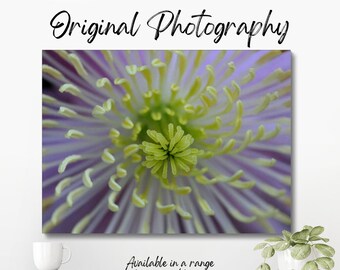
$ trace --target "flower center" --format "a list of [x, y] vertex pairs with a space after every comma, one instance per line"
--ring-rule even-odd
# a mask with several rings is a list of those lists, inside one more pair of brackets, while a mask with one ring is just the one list
[[165, 135], [154, 130], [147, 130], [147, 136], [154, 142], [143, 141], [141, 147], [141, 148], [145, 154], [145, 160], [142, 165], [150, 169], [152, 174], [156, 176], [160, 179], [167, 182], [169, 173], [171, 177], [173, 177], [179, 174], [187, 174], [197, 165], [197, 156], [201, 153], [198, 149], [190, 147], [194, 143], [194, 138], [189, 134], [184, 135], [184, 130], [178, 125], [175, 130], [174, 126], [171, 122], [168, 126], [167, 132]]

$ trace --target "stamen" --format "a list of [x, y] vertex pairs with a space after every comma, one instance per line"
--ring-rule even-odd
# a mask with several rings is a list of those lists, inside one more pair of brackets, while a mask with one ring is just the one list
[[151, 66], [158, 68], [159, 74], [159, 86], [162, 87], [164, 83], [164, 81], [166, 77], [166, 67], [167, 67], [166, 63], [162, 62], [161, 60], [156, 58], [156, 59], [153, 60], [151, 64], [153, 65]]
[[174, 84], [172, 84], [170, 88], [171, 92], [171, 101], [173, 102], [175, 99], [178, 93], [180, 88], [179, 87], [178, 85]]
[[291, 72], [290, 70], [284, 71], [280, 68], [278, 68], [271, 74], [266, 78], [263, 81], [265, 85], [270, 84], [276, 81], [277, 80], [281, 82], [282, 82], [287, 79], [291, 77]]
[[281, 129], [280, 125], [276, 125], [275, 129], [272, 131], [266, 134], [262, 137], [261, 141], [269, 140], [275, 137], [279, 134]]
[[203, 51], [202, 50], [198, 50], [196, 54], [196, 56], [194, 62], [194, 67], [197, 68], [198, 68], [202, 59], [203, 53]]
[[132, 136], [131, 137], [133, 141], [136, 141], [138, 138], [138, 136], [142, 130], [142, 126], [140, 122], [137, 122], [134, 126], [132, 133]]
[[116, 197], [117, 193], [113, 192], [112, 192], [108, 198], [108, 206], [109, 210], [113, 212], [117, 212], [119, 209], [119, 207], [115, 202]]
[[115, 157], [110, 153], [110, 149], [106, 148], [105, 148], [102, 153], [101, 157], [102, 161], [108, 164], [114, 164], [115, 162]]
[[112, 139], [117, 139], [120, 135], [120, 133], [117, 129], [113, 128], [111, 130], [110, 128], [109, 137]]
[[109, 180], [109, 183], [108, 184], [110, 189], [116, 192], [118, 192], [123, 188], [116, 182], [115, 178], [116, 180], [116, 176], [114, 175], [112, 175]]
[[241, 90], [240, 86], [234, 81], [232, 81], [232, 85], [234, 89], [234, 92], [233, 90], [232, 95], [233, 101], [236, 101], [239, 97]]
[[253, 188], [256, 184], [256, 181], [233, 181], [235, 182], [230, 182], [229, 185], [234, 187], [238, 189], [249, 189]]
[[170, 142], [173, 138], [174, 134], [174, 126], [171, 122], [168, 126], [168, 135]]
[[43, 103], [47, 103], [52, 104], [58, 102], [56, 101], [58, 100], [53, 97], [49, 96], [45, 94], [42, 94], [42, 101]]
[[112, 55], [110, 51], [108, 50], [103, 50], [101, 51], [105, 59], [109, 64], [110, 65], [114, 64], [113, 63], [113, 59], [114, 60]]
[[156, 202], [156, 206], [158, 210], [161, 214], [168, 214], [172, 212], [176, 209], [176, 206], [173, 204], [163, 205], [159, 200]]
[[188, 93], [185, 98], [186, 102], [187, 101], [198, 92], [201, 88], [201, 77], [196, 77], [196, 78], [193, 83]]
[[278, 210], [277, 210], [274, 217], [279, 221], [285, 224], [290, 225], [291, 223], [291, 218], [289, 216]]
[[213, 66], [209, 65], [208, 66], [207, 64], [206, 69], [208, 72], [208, 78], [206, 86], [210, 86], [214, 84], [215, 80], [215, 72]]
[[131, 102], [131, 98], [132, 99], [130, 94], [127, 93], [123, 96], [122, 101], [122, 102], [126, 109], [127, 109], [131, 112], [134, 113], [135, 111]]
[[75, 96], [80, 96], [81, 92], [77, 87], [71, 84], [65, 83], [67, 84], [63, 84], [59, 89], [59, 92], [63, 93], [65, 92], [71, 94]]
[[202, 224], [195, 218], [194, 221], [194, 226], [196, 230], [197, 233], [200, 234], [205, 234], [206, 232]]
[[110, 98], [111, 99], [106, 100], [103, 104], [103, 110], [104, 108], [105, 112], [109, 112], [112, 111], [117, 112], [117, 111], [116, 107], [115, 102], [114, 100]]
[[49, 120], [46, 119], [42, 120], [42, 127], [45, 128], [54, 128], [58, 126], [59, 124], [58, 122], [54, 120]]
[[258, 158], [254, 160], [255, 163], [261, 166], [267, 167], [271, 167], [275, 165], [276, 163], [276, 159], [273, 158], [269, 159], [262, 158]]
[[42, 232], [45, 233], [49, 233], [56, 225], [52, 222], [51, 221], [47, 221], [43, 226], [42, 228]]
[[66, 138], [71, 139], [71, 138], [74, 139], [79, 139], [84, 137], [86, 135], [82, 132], [74, 129], [70, 129], [65, 135]]
[[130, 65], [125, 67], [128, 74], [132, 76], [133, 76], [137, 73], [138, 69], [136, 65]]
[[187, 60], [185, 54], [181, 51], [176, 51], [174, 52], [178, 55], [178, 59], [179, 75], [178, 81], [180, 81], [182, 79], [183, 75], [185, 72], [187, 65]]
[[60, 221], [62, 215], [66, 213], [69, 208], [68, 204], [66, 203], [61, 204], [54, 212], [53, 212], [51, 220], [54, 225], [57, 225]]
[[239, 147], [240, 148], [235, 149], [231, 151], [230, 152], [231, 155], [234, 155], [244, 150], [252, 141], [252, 130], [248, 130], [245, 135], [244, 140]]
[[71, 183], [71, 178], [66, 178], [62, 180], [57, 184], [57, 186], [55, 188], [55, 196], [59, 197], [64, 189], [70, 185]]
[[151, 118], [155, 121], [160, 121], [162, 118], [162, 114], [159, 112], [152, 112], [151, 114]]
[[205, 215], [211, 216], [215, 215], [215, 213], [211, 208], [207, 201], [200, 197], [197, 199], [200, 206]]
[[257, 220], [256, 216], [252, 215], [253, 216], [246, 216], [244, 215], [235, 208], [231, 206], [229, 206], [228, 210], [231, 215], [237, 220], [243, 223], [251, 223]]
[[92, 188], [93, 187], [93, 183], [91, 179], [90, 175], [93, 171], [93, 169], [92, 168], [88, 168], [88, 170], [87, 168], [83, 174], [83, 176], [82, 180], [84, 185], [88, 188]]
[[219, 117], [221, 116], [216, 116], [214, 122], [205, 126], [204, 128], [207, 129], [217, 130], [220, 129], [222, 122], [221, 118]]
[[138, 163], [142, 161], [142, 156], [138, 154], [133, 154], [131, 157], [132, 162], [134, 163]]
[[181, 217], [182, 218], [185, 220], [189, 220], [192, 219], [192, 215], [188, 212], [184, 210], [178, 205], [176, 205], [176, 211]]
[[103, 118], [104, 114], [105, 116], [106, 110], [104, 108], [99, 105], [97, 105], [93, 108], [92, 112], [92, 116], [99, 119]]
[[129, 117], [127, 117], [123, 120], [122, 125], [122, 127], [126, 129], [132, 129], [134, 126], [134, 124]]
[[131, 144], [129, 145], [124, 148], [124, 157], [127, 158], [129, 157], [140, 150], [140, 148], [138, 144]]
[[146, 201], [140, 197], [137, 193], [137, 189], [134, 189], [132, 196], [132, 202], [136, 207], [140, 208], [144, 208], [146, 205]]
[[287, 185], [290, 186], [292, 184], [292, 180], [290, 176], [285, 176], [282, 178], [282, 182]]
[[230, 153], [230, 152], [233, 148], [235, 146], [236, 140], [234, 139], [230, 139], [227, 144], [223, 147], [220, 153], [221, 154], [226, 154]]
[[286, 190], [284, 189], [279, 189], [271, 186], [264, 183], [258, 183], [257, 187], [261, 189], [264, 192], [270, 196], [276, 198], [284, 196], [286, 194]]
[[63, 80], [64, 78], [64, 77], [61, 72], [54, 68], [48, 65], [44, 64], [43, 66], [42, 64], [42, 71], [47, 74], [53, 77], [58, 80]]
[[105, 78], [98, 79], [96, 83], [96, 86], [99, 88], [103, 88], [110, 92], [113, 91], [113, 88], [109, 79], [104, 77]]
[[146, 92], [143, 94], [144, 103], [146, 104], [146, 108], [147, 107], [151, 106], [151, 101], [153, 94], [154, 93], [150, 90]]
[[149, 91], [150, 90], [152, 89], [152, 75], [150, 70], [149, 67], [145, 66], [142, 66], [138, 68], [138, 71], [141, 72], [141, 73], [145, 79], [147, 83]]
[[243, 85], [247, 84], [253, 80], [255, 76], [255, 72], [254, 68], [250, 68], [247, 75], [244, 77], [243, 78], [241, 81], [241, 85]]
[[58, 168], [58, 170], [59, 174], [63, 173], [66, 169], [69, 164], [72, 163], [73, 163], [82, 159], [82, 156], [80, 155], [71, 155], [67, 157], [66, 157], [60, 164]]
[[271, 51], [270, 51], [261, 57], [257, 62], [257, 64], [263, 65], [264, 64], [276, 57], [282, 54], [282, 51], [278, 50], [273, 50]]
[[69, 53], [65, 50], [56, 50], [55, 52], [61, 57], [66, 60], [67, 60], [68, 54]]
[[136, 182], [139, 182], [140, 181], [143, 174], [145, 170], [145, 167], [140, 165], [140, 166], [137, 167], [137, 169], [135, 169], [134, 174], [134, 176], [136, 180]]
[[255, 141], [261, 140], [263, 137], [265, 133], [265, 129], [263, 125], [261, 125], [258, 127], [258, 131], [256, 136], [254, 137], [252, 141], [254, 142]]
[[225, 78], [229, 78], [234, 72], [236, 68], [234, 62], [229, 62], [228, 65], [228, 69], [227, 69], [225, 74]]
[[78, 115], [77, 112], [74, 111], [74, 110], [61, 106], [59, 109], [58, 113], [64, 116], [69, 118], [73, 118], [77, 116]]
[[182, 186], [184, 187], [175, 187], [173, 190], [176, 194], [181, 195], [187, 195], [191, 193], [192, 191], [191, 187], [187, 186]]
[[287, 85], [289, 86], [284, 87], [277, 91], [278, 92], [278, 96], [283, 96], [288, 93], [291, 92], [291, 85]]
[[81, 61], [77, 55], [72, 53], [68, 55], [68, 59], [75, 68], [78, 74], [83, 77], [87, 77], [88, 75], [88, 74], [83, 65]]
[[184, 106], [184, 110], [188, 113], [190, 114], [194, 114], [195, 112], [195, 107], [193, 105], [189, 104], [185, 104]]
[[90, 222], [92, 217], [91, 215], [87, 215], [81, 219], [73, 228], [72, 230], [72, 234], [79, 234], [83, 232], [83, 231], [87, 226]]
[[124, 78], [117, 78], [114, 80], [114, 84], [117, 85], [119, 85], [123, 87], [123, 88], [128, 94], [133, 95], [131, 86], [130, 85], [129, 81]]
[[66, 199], [67, 201], [67, 205], [70, 207], [72, 207], [75, 201], [81, 197], [82, 195], [88, 191], [88, 188], [83, 186], [80, 187], [75, 189], [69, 192], [67, 197]]
[[117, 167], [117, 172], [116, 172], [118, 177], [121, 178], [125, 177], [127, 174], [127, 170], [122, 167], [125, 165], [121, 164], [118, 164]]
[[154, 89], [152, 91], [152, 96], [155, 102], [155, 105], [161, 105], [161, 94], [160, 90]]
[[278, 92], [273, 92], [275, 93], [269, 93], [264, 96], [261, 104], [257, 106], [254, 112], [256, 114], [257, 114], [265, 110], [273, 100], [276, 100], [279, 96]]
[[241, 170], [239, 170], [233, 175], [229, 177], [221, 175], [218, 176], [211, 179], [209, 179], [203, 175], [198, 175], [194, 178], [198, 181], [197, 182], [203, 185], [213, 185], [217, 183], [232, 183], [236, 181], [241, 178], [244, 174], [245, 173]]

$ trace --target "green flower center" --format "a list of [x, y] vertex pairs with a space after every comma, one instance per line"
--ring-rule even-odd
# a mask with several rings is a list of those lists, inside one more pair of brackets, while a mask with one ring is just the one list
[[166, 134], [160, 133], [154, 130], [147, 130], [147, 136], [154, 142], [143, 141], [141, 147], [145, 155], [145, 160], [142, 165], [150, 169], [152, 174], [156, 176], [167, 183], [169, 173], [172, 177], [180, 174], [188, 174], [197, 163], [197, 157], [200, 152], [198, 149], [190, 147], [194, 141], [193, 137], [189, 134], [184, 135], [184, 130], [178, 125], [175, 132], [174, 124], [170, 123]]

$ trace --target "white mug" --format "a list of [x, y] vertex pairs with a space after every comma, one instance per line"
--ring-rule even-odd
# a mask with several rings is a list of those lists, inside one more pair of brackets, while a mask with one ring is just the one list
[[[62, 243], [50, 242], [34, 242], [33, 245], [33, 253], [34, 263], [38, 270], [58, 270], [62, 263], [63, 264], [67, 263], [71, 258], [71, 252], [69, 248], [62, 245]], [[67, 258], [64, 261], [63, 258], [64, 249], [66, 249], [68, 252]]]

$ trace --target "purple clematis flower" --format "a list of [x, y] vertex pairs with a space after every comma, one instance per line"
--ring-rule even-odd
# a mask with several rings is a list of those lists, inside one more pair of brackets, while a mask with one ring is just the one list
[[142, 51], [43, 51], [43, 225], [43, 233], [117, 233], [121, 234], [220, 233], [232, 234], [241, 233], [276, 233], [290, 228], [291, 185], [291, 53], [287, 51]]

